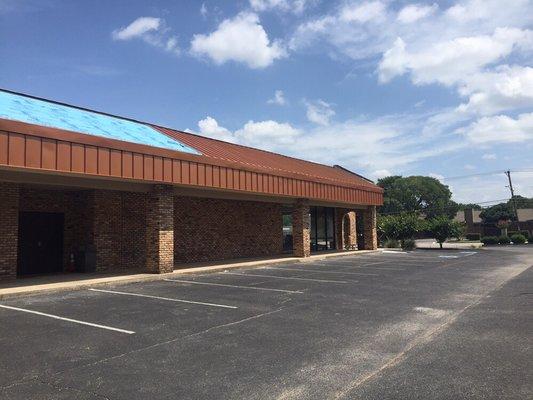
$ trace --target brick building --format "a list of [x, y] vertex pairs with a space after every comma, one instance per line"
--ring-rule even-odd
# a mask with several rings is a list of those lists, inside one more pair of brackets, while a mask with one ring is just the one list
[[286, 252], [302, 258], [319, 251], [376, 248], [376, 206], [382, 204], [382, 190], [363, 177], [337, 166], [331, 167], [127, 119], [7, 91], [0, 91], [0, 282], [26, 275], [78, 271], [106, 271], [139, 270], [160, 273], [172, 271], [175, 266], [190, 262], [277, 255]]

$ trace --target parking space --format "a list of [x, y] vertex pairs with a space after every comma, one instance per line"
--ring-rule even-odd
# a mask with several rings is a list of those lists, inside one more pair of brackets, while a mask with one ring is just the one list
[[527, 261], [531, 254], [524, 250], [512, 252], [496, 251], [419, 251], [404, 253], [390, 251], [211, 273], [174, 276], [155, 281], [90, 288], [85, 290], [12, 299], [0, 302], [0, 397], [12, 399], [51, 398], [101, 398], [125, 399], [138, 398], [244, 398], [249, 399], [354, 397], [360, 387], [366, 393], [373, 393], [366, 385], [389, 367], [388, 363], [419, 345], [427, 345], [427, 338], [452, 324], [468, 310], [529, 267]]

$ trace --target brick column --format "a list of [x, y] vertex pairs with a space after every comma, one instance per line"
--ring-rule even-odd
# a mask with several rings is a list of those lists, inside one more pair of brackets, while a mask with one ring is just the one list
[[347, 220], [349, 221], [348, 236], [348, 250], [356, 250], [357, 248], [357, 243], [356, 222], [356, 214], [354, 211], [350, 211], [347, 215], [348, 216]]
[[298, 199], [294, 206], [292, 214], [293, 242], [293, 255], [297, 257], [310, 257], [310, 224], [309, 203], [307, 199]]
[[346, 212], [346, 209], [342, 208], [335, 208], [335, 236], [336, 250], [340, 251], [344, 250], [344, 245], [343, 224], [343, 219]]
[[336, 250], [355, 250], [357, 247], [356, 222], [356, 215], [355, 211], [350, 211], [349, 209], [341, 208], [335, 208], [335, 224]]
[[8, 281], [16, 278], [17, 267], [18, 241], [18, 223], [19, 201], [19, 189], [18, 185], [9, 183], [0, 183], [0, 281]]
[[174, 200], [173, 189], [171, 186], [159, 185], [155, 185], [152, 192], [148, 193], [146, 212], [146, 268], [148, 272], [157, 273], [165, 273], [173, 271], [174, 263]]
[[364, 249], [369, 250], [377, 250], [377, 239], [376, 216], [376, 206], [369, 206], [363, 213], [364, 233]]

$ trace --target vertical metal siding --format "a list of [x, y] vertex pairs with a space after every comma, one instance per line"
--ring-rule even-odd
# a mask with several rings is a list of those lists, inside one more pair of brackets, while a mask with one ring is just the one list
[[133, 152], [20, 134], [0, 131], [0, 165], [105, 176], [189, 185], [195, 185], [248, 192], [311, 198], [316, 200], [337, 201], [355, 204], [381, 204], [383, 194], [373, 191], [292, 178], [226, 167]]

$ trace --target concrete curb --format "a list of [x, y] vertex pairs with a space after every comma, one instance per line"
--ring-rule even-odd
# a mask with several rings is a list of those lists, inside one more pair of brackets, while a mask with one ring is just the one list
[[315, 255], [304, 259], [295, 257], [286, 257], [273, 259], [233, 262], [232, 263], [190, 267], [190, 263], [186, 268], [179, 268], [170, 273], [162, 274], [151, 274], [141, 273], [125, 275], [105, 276], [87, 279], [85, 275], [80, 274], [81, 279], [40, 284], [22, 285], [18, 282], [13, 287], [0, 288], [0, 300], [8, 299], [25, 296], [74, 290], [82, 290], [91, 287], [101, 287], [141, 282], [145, 282], [161, 280], [181, 275], [203, 273], [216, 273], [224, 270], [265, 266], [270, 265], [299, 262], [303, 263], [321, 260], [334, 257], [341, 257], [366, 254], [379, 252], [379, 250], [363, 250], [359, 251], [350, 251], [339, 253], [331, 253]]

